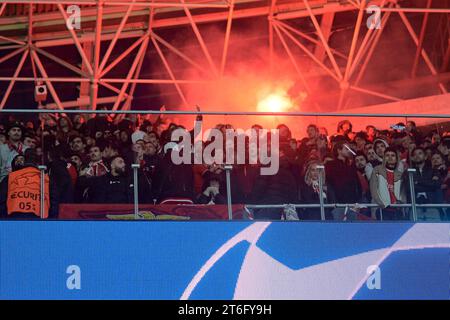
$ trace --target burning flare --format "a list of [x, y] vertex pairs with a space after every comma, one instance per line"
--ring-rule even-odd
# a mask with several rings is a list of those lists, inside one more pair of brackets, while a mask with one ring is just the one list
[[258, 102], [257, 111], [262, 112], [287, 112], [293, 107], [293, 103], [289, 97], [282, 91], [278, 91], [270, 94]]

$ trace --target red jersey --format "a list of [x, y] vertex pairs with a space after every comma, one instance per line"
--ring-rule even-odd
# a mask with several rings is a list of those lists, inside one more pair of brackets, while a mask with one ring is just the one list
[[388, 170], [388, 169], [386, 170], [387, 174], [387, 181], [391, 204], [395, 204], [397, 201], [394, 190], [394, 186], [395, 180], [394, 175], [394, 171]]

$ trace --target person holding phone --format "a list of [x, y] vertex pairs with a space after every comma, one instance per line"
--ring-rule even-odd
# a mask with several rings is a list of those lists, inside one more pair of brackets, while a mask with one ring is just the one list
[[216, 177], [211, 177], [207, 183], [205, 184], [204, 191], [197, 197], [197, 201], [195, 201], [199, 204], [206, 204], [210, 205], [217, 204], [225, 204], [227, 203], [225, 195], [221, 194], [221, 190], [220, 183], [219, 179], [215, 178]]

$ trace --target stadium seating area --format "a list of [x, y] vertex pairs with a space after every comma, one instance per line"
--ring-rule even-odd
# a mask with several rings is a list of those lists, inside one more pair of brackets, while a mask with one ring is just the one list
[[[46, 164], [49, 181], [49, 218], [58, 218], [60, 206], [66, 204], [125, 204], [133, 202], [133, 176], [130, 164], [138, 164], [139, 204], [173, 204], [177, 202], [207, 205], [223, 205], [227, 203], [227, 192], [224, 166], [220, 164], [174, 164], [170, 156], [174, 143], [171, 133], [176, 129], [184, 129], [193, 136], [193, 131], [161, 117], [151, 120], [147, 117], [133, 115], [111, 118], [105, 113], [92, 117], [81, 114], [69, 117], [43, 113], [39, 118], [26, 120], [17, 115], [2, 116], [0, 128], [0, 209], [2, 218], [14, 218], [18, 216], [8, 206], [11, 188], [10, 174], [22, 169]], [[260, 168], [265, 165], [248, 163], [234, 165], [231, 174], [232, 204], [319, 204], [319, 177], [323, 178], [323, 198], [326, 203], [362, 204], [367, 203], [377, 204], [382, 210], [356, 206], [346, 210], [339, 208], [325, 210], [327, 219], [355, 219], [362, 216], [378, 220], [382, 211], [384, 221], [410, 219], [410, 209], [395, 208], [396, 204], [411, 203], [410, 181], [407, 172], [407, 168], [415, 168], [414, 179], [415, 201], [419, 204], [432, 204], [449, 203], [450, 197], [450, 132], [424, 132], [411, 121], [386, 128], [376, 128], [368, 123], [365, 131], [354, 132], [350, 120], [341, 119], [335, 134], [328, 134], [327, 130], [312, 124], [303, 129], [305, 137], [293, 137], [290, 129], [285, 125], [279, 125], [279, 171], [274, 175], [260, 175]], [[286, 210], [270, 208], [253, 209], [254, 219], [286, 219]], [[419, 218], [426, 220], [448, 220], [449, 208], [419, 209]], [[301, 220], [320, 220], [320, 210], [316, 208], [297, 208], [295, 215]], [[216, 128], [223, 131], [233, 126], [219, 123]], [[263, 128], [255, 123], [251, 128], [258, 130]]]

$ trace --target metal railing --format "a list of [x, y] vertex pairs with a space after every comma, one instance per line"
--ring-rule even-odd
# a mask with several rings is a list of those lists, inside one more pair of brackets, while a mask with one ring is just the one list
[[[354, 207], [365, 208], [376, 208], [383, 209], [378, 204], [372, 203], [339, 204], [324, 204], [323, 174], [324, 166], [317, 166], [316, 168], [320, 170], [319, 177], [319, 204], [291, 204], [269, 205], [246, 205], [246, 208], [251, 209], [261, 209], [270, 208], [277, 209], [275, 208], [283, 209], [289, 206], [302, 209], [313, 208], [320, 208], [321, 221], [325, 221], [325, 209], [346, 208], [346, 209]], [[395, 208], [411, 208], [412, 215], [412, 219], [415, 223], [418, 219], [417, 212], [417, 208], [450, 208], [450, 204], [416, 204], [416, 197], [414, 185], [414, 174], [416, 173], [416, 169], [410, 167], [407, 171], [408, 173], [409, 187], [411, 202], [410, 204], [392, 204], [388, 207]], [[381, 212], [381, 220], [383, 219]]]
[[43, 219], [44, 219], [45, 215], [45, 172], [47, 169], [47, 167], [43, 165], [38, 166], [38, 168], [40, 171], [40, 218]]
[[[325, 213], [325, 209], [346, 208], [346, 209], [355, 207], [364, 208], [381, 208], [378, 204], [370, 203], [340, 204], [325, 204], [323, 194], [324, 191], [322, 178], [319, 178], [319, 194], [320, 204], [286, 204], [256, 205], [246, 204], [244, 208], [251, 209], [284, 209], [290, 206], [301, 209], [314, 208], [320, 208], [320, 214], [322, 222], [326, 220]], [[450, 208], [450, 204], [416, 204], [414, 187], [410, 188], [412, 203], [406, 204], [393, 204], [389, 206], [392, 208], [412, 208], [412, 221], [417, 222], [417, 208]], [[139, 164], [132, 164], [133, 176], [133, 189], [134, 195], [133, 206], [134, 218], [139, 220], [138, 176]], [[226, 166], [227, 204], [228, 219], [233, 220], [231, 188], [231, 166]], [[44, 178], [46, 166], [39, 166], [41, 174], [41, 205], [40, 209], [41, 215], [41, 219], [44, 218]], [[417, 170], [414, 169], [409, 169], [408, 171], [410, 184], [414, 186], [413, 175]], [[324, 170], [324, 166], [318, 166], [318, 170]], [[381, 214], [381, 220], [383, 220], [382, 213]], [[318, 177], [322, 177], [321, 173]]]
[[450, 119], [450, 114], [429, 114], [381, 113], [350, 113], [306, 112], [280, 112], [238, 111], [199, 111], [195, 110], [191, 111], [187, 110], [167, 110], [163, 111], [159, 110], [82, 110], [68, 109], [64, 110], [56, 109], [1, 109], [0, 113], [18, 114], [22, 113], [27, 114], [106, 114], [138, 114], [171, 115], [208, 115], [217, 116], [221, 115], [226, 116], [281, 116], [312, 117], [344, 117], [385, 118], [418, 118], [441, 119]]
[[[321, 209], [330, 209], [343, 208], [347, 209], [357, 207], [360, 209], [380, 209], [381, 213], [380, 221], [383, 221], [383, 216], [382, 210], [384, 209], [377, 204], [371, 203], [340, 204], [324, 204], [322, 207], [321, 204], [289, 204], [267, 205], [244, 205], [248, 209], [284, 209], [290, 206], [300, 209], [309, 209], [314, 208]], [[424, 209], [441, 209], [450, 208], [450, 204], [416, 204], [414, 207]], [[411, 208], [414, 206], [411, 204], [393, 204], [388, 207], [393, 208], [403, 209], [407, 208]], [[412, 221], [416, 222], [418, 221], [417, 215], [413, 217]], [[325, 216], [321, 217], [321, 221], [326, 221]]]

